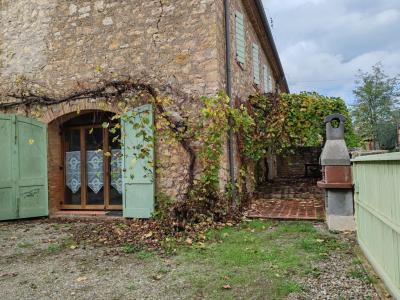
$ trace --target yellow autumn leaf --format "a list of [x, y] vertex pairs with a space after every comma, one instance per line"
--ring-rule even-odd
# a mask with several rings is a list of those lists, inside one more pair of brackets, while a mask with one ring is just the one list
[[153, 232], [150, 231], [150, 232], [144, 235], [145, 238], [149, 238], [152, 237], [153, 233]]
[[132, 167], [135, 166], [136, 162], [137, 162], [136, 158], [133, 158], [131, 161], [131, 165]]

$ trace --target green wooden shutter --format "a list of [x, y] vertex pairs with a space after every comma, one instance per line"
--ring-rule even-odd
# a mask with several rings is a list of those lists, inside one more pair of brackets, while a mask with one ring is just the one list
[[272, 80], [270, 73], [270, 69], [268, 65], [264, 65], [263, 67], [263, 71], [264, 77], [263, 76], [264, 82], [264, 91], [267, 93], [272, 92], [272, 85], [271, 78]]
[[[122, 138], [123, 160], [123, 216], [130, 218], [150, 218], [154, 210], [154, 140], [153, 111], [151, 105], [144, 105], [125, 114], [122, 118]], [[146, 153], [141, 155], [144, 149]]]
[[253, 43], [252, 49], [253, 65], [253, 75], [254, 83], [258, 85], [260, 84], [260, 67], [259, 52], [259, 48], [257, 44]]
[[44, 216], [48, 216], [48, 191], [47, 168], [47, 126], [37, 121], [19, 116], [16, 116], [16, 127], [18, 155], [17, 157], [18, 165], [17, 170], [18, 174], [17, 179], [17, 196], [19, 215], [20, 218], [26, 218]]
[[14, 175], [14, 168], [13, 164], [15, 148], [15, 116], [11, 115], [6, 115], [0, 114], [0, 134], [1, 138], [0, 149], [0, 155], [2, 163], [0, 170], [0, 220], [16, 219], [18, 217], [16, 197], [16, 193]]
[[268, 73], [267, 65], [263, 65], [263, 78], [264, 92], [266, 93], [270, 92], [268, 90], [268, 76], [267, 71]]
[[18, 116], [10, 115], [0, 115], [0, 135], [2, 138], [2, 143], [0, 143], [0, 154], [2, 158], [2, 166], [0, 169], [0, 220], [48, 216], [47, 148], [47, 129], [46, 125], [34, 120]]
[[236, 58], [239, 63], [245, 64], [245, 38], [244, 23], [244, 19], [243, 14], [239, 13], [241, 12], [236, 11], [235, 17], [236, 33]]
[[273, 92], [273, 82], [272, 71], [269, 67], [268, 78], [268, 88], [270, 92]]

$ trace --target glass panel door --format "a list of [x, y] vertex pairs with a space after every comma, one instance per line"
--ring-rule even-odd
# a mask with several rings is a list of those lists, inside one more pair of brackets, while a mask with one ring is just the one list
[[96, 114], [89, 113], [70, 120], [63, 125], [64, 163], [64, 199], [62, 207], [66, 209], [105, 209], [122, 210], [122, 158], [120, 142], [121, 134], [119, 126], [115, 124], [112, 126], [113, 130], [104, 129], [100, 124], [109, 119], [103, 116], [98, 117]]
[[86, 205], [97, 205], [104, 206], [104, 173], [103, 134], [103, 128], [98, 127], [96, 128], [90, 128], [86, 129], [85, 135], [86, 145], [86, 172], [87, 198]]
[[111, 156], [110, 163], [110, 171], [109, 182], [110, 186], [109, 203], [112, 206], [122, 206], [122, 156], [120, 138], [121, 140], [121, 132], [119, 128], [115, 128], [115, 133], [109, 132], [108, 135], [109, 140], [108, 143], [110, 151]]
[[72, 129], [65, 132], [65, 141], [64, 139], [65, 147], [65, 199], [64, 204], [71, 205], [81, 205], [81, 160], [80, 129]]

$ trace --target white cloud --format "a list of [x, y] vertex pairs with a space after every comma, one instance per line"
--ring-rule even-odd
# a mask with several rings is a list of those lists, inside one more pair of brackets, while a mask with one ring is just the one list
[[274, 26], [273, 31], [290, 88], [294, 92], [305, 90], [316, 90], [324, 94], [343, 97], [349, 102], [353, 101], [352, 91], [354, 87], [355, 76], [360, 68], [367, 72], [376, 62], [382, 62], [387, 73], [392, 76], [400, 73], [400, 39], [396, 38], [400, 27], [400, 0], [354, 0], [350, 1], [346, 0], [327, 1], [323, 0], [263, 0], [268, 16], [273, 18]]
[[400, 17], [400, 13], [399, 10], [394, 9], [390, 9], [379, 13], [376, 17], [376, 21], [375, 19], [377, 25], [385, 25], [398, 21]]
[[359, 55], [348, 61], [345, 61], [342, 55], [333, 53], [325, 52], [312, 41], [302, 41], [285, 49], [281, 54], [281, 58], [285, 65], [285, 70], [292, 92], [298, 92], [306, 90], [315, 90], [333, 96], [340, 96], [350, 103], [353, 99], [352, 91], [354, 87], [355, 75], [360, 69], [364, 70], [370, 70], [375, 63], [380, 62], [384, 65], [385, 69], [388, 74], [394, 75], [400, 71], [400, 50], [396, 51], [389, 51], [385, 50], [368, 52]]

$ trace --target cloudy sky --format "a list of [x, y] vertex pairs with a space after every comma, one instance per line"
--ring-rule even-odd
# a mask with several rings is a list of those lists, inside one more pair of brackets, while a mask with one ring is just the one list
[[380, 61], [383, 65], [386, 73], [393, 76], [400, 73], [400, 0], [263, 0], [267, 15], [272, 20], [273, 32], [291, 92], [296, 92], [314, 90], [329, 96], [339, 96], [345, 99], [347, 103], [351, 104], [354, 100], [352, 92], [354, 88], [355, 75], [359, 69], [369, 71], [373, 65]]

